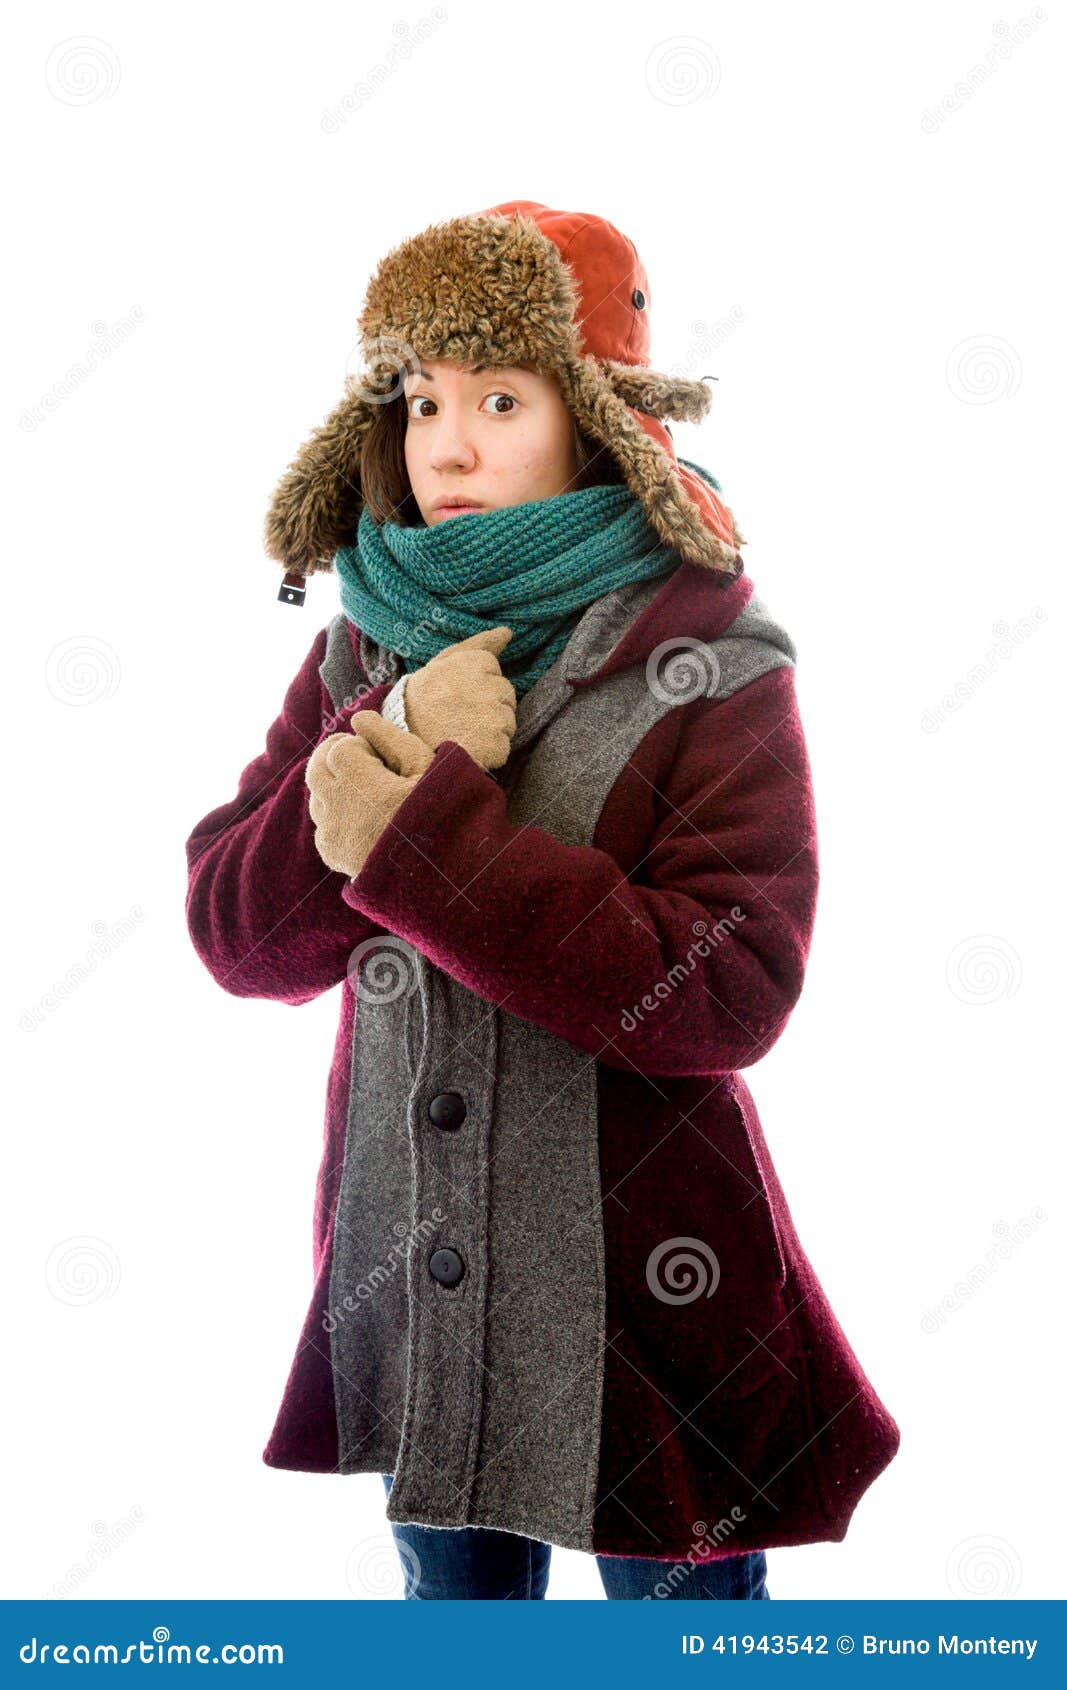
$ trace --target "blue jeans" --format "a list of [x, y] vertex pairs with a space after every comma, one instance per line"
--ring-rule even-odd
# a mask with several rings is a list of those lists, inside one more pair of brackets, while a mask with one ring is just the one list
[[[547, 1588], [551, 1545], [523, 1535], [486, 1527], [440, 1528], [390, 1522], [403, 1570], [405, 1599], [543, 1599]], [[767, 1599], [765, 1553], [761, 1550], [714, 1560], [676, 1563], [635, 1557], [596, 1556], [598, 1568], [607, 1599]], [[383, 1474], [386, 1494], [392, 1489], [393, 1475]]]

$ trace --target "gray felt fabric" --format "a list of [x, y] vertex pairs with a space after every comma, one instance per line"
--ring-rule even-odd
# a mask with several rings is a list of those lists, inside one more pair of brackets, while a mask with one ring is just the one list
[[[441, 1527], [488, 1525], [590, 1553], [597, 1481], [605, 1333], [604, 1248], [598, 1154], [596, 1061], [582, 1050], [470, 992], [396, 936], [368, 943], [359, 964], [347, 1139], [336, 1221], [330, 1297], [331, 1343], [342, 1472], [394, 1472], [386, 1518]], [[663, 584], [656, 579], [618, 588], [590, 606], [553, 665], [518, 702], [513, 750], [530, 744], [530, 754], [501, 771], [511, 823], [534, 823], [568, 844], [589, 845], [611, 786], [643, 738], [677, 701], [650, 682], [643, 662], [574, 691], [564, 677], [594, 673]], [[797, 656], [787, 633], [754, 595], [727, 631], [708, 645], [716, 697], [724, 697]], [[320, 673], [337, 709], [361, 686], [342, 614], [332, 620]], [[458, 1249], [467, 1269], [457, 1285], [442, 1287], [428, 1274], [428, 1256], [440, 1246]], [[363, 635], [360, 648], [366, 674], [375, 682], [398, 678], [398, 658]], [[441, 1130], [426, 1109], [443, 1091], [459, 1092], [468, 1110], [458, 1130]]]

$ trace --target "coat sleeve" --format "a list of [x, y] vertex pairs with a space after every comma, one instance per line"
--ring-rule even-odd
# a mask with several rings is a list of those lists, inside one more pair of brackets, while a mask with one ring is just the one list
[[388, 687], [369, 688], [353, 705], [335, 714], [318, 672], [326, 647], [327, 630], [323, 627], [286, 693], [280, 714], [267, 732], [265, 750], [244, 768], [235, 798], [209, 812], [194, 828], [186, 843], [188, 874], [186, 920], [193, 947], [217, 983], [234, 995], [302, 1005], [344, 979], [353, 948], [380, 930], [373, 918], [346, 904], [340, 895], [346, 876], [327, 867], [316, 850], [305, 775], [308, 760], [318, 742], [329, 733], [343, 731], [355, 709], [376, 707]]
[[[653, 801], [654, 822], [647, 857], [629, 875], [600, 847], [566, 845], [541, 828], [509, 823], [504, 790], [455, 742], [446, 740], [342, 894], [345, 903], [380, 921], [481, 997], [581, 1047], [607, 1065], [651, 1075], [712, 1074], [755, 1063], [779, 1037], [802, 988], [817, 898], [817, 837], [809, 766], [790, 666], [781, 666], [724, 699], [701, 699], [682, 706], [675, 753]], [[632, 767], [621, 777], [643, 784]]]

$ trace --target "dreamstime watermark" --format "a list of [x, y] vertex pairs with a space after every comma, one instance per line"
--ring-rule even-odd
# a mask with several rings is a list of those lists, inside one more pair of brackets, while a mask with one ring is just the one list
[[946, 962], [946, 980], [952, 994], [965, 1004], [984, 1006], [1014, 995], [1019, 986], [1021, 975], [1021, 960], [1013, 945], [1002, 936], [987, 934], [969, 935], [953, 947]]
[[416, 381], [421, 377], [422, 365], [417, 353], [411, 344], [396, 336], [380, 335], [352, 346], [346, 360], [344, 382], [345, 395], [372, 405], [386, 405], [403, 398], [408, 377]]
[[720, 917], [715, 923], [708, 938], [708, 924], [701, 919], [693, 923], [691, 930], [697, 937], [696, 941], [688, 946], [684, 958], [671, 967], [665, 978], [631, 1008], [625, 1010], [620, 1018], [620, 1027], [623, 1032], [632, 1032], [644, 1018], [644, 1013], [653, 1013], [676, 989], [693, 975], [699, 959], [706, 959], [716, 947], [731, 935], [746, 917], [740, 906], [734, 905], [730, 911], [730, 918]]
[[144, 320], [142, 306], [134, 305], [126, 316], [111, 324], [98, 320], [90, 324], [91, 343], [80, 359], [68, 368], [64, 375], [32, 405], [23, 409], [20, 418], [20, 426], [26, 432], [33, 432], [95, 373], [129, 337]]
[[375, 1296], [380, 1288], [394, 1278], [399, 1267], [406, 1263], [413, 1250], [427, 1239], [444, 1218], [444, 1212], [438, 1207], [434, 1207], [430, 1219], [420, 1220], [412, 1230], [404, 1220], [394, 1223], [393, 1231], [398, 1234], [398, 1242], [387, 1250], [385, 1263], [375, 1264], [353, 1290], [346, 1293], [335, 1307], [326, 1311], [321, 1318], [322, 1329], [330, 1335], [336, 1331], [347, 1313], [351, 1313]]
[[1021, 360], [1015, 347], [999, 336], [985, 334], [971, 336], [957, 343], [948, 354], [946, 361], [946, 381], [952, 395], [962, 402], [973, 405], [992, 403], [1013, 396], [1021, 383], [1022, 373]]
[[45, 679], [47, 690], [57, 701], [70, 706], [84, 706], [114, 696], [121, 677], [120, 658], [107, 641], [96, 635], [68, 636], [52, 647], [46, 660]]
[[987, 649], [982, 659], [971, 667], [964, 678], [956, 682], [951, 692], [945, 694], [939, 703], [923, 711], [920, 720], [923, 730], [928, 733], [935, 733], [947, 719], [969, 701], [975, 693], [995, 672], [998, 664], [1007, 659], [1047, 621], [1047, 613], [1043, 606], [1033, 606], [1029, 616], [1019, 618], [1011, 625], [1000, 619], [991, 626], [996, 643]]
[[1014, 1546], [1002, 1537], [983, 1533], [962, 1540], [951, 1549], [946, 1564], [946, 1581], [953, 1595], [962, 1598], [1002, 1599], [1014, 1596], [1021, 1582], [1022, 1570], [1020, 1558]]
[[646, 682], [653, 695], [662, 702], [677, 705], [688, 703], [701, 696], [713, 697], [722, 676], [718, 657], [711, 645], [689, 636], [675, 636], [659, 643], [648, 656], [645, 667]]
[[[703, 321], [694, 322], [691, 326], [691, 332], [694, 338], [690, 343], [683, 359], [671, 365], [669, 373], [680, 378], [690, 377], [697, 366], [709, 359], [745, 319], [745, 313], [739, 305], [734, 305], [726, 315], [709, 324]], [[699, 379], [715, 379], [709, 375]]]
[[416, 1590], [421, 1578], [421, 1561], [415, 1549], [406, 1539], [391, 1533], [373, 1535], [363, 1539], [350, 1552], [346, 1566], [346, 1583], [356, 1597], [378, 1599], [404, 1596], [405, 1569], [408, 1570], [412, 1590]]
[[91, 930], [96, 936], [84, 959], [80, 959], [33, 1004], [23, 1011], [19, 1023], [22, 1031], [31, 1032], [41, 1026], [47, 1013], [61, 1006], [95, 969], [100, 961], [108, 958], [144, 918], [144, 912], [138, 904], [131, 909], [131, 917], [124, 917], [113, 923], [99, 921], [92, 923]]
[[646, 1282], [657, 1300], [674, 1305], [690, 1303], [704, 1297], [710, 1298], [718, 1288], [721, 1275], [720, 1265], [716, 1254], [706, 1242], [694, 1237], [681, 1236], [665, 1240], [653, 1249], [646, 1261]]
[[687, 105], [714, 95], [722, 80], [721, 63], [714, 49], [703, 39], [690, 36], [675, 36], [663, 39], [654, 46], [645, 63], [645, 82], [650, 93], [661, 103], [677, 106]]
[[1028, 14], [1013, 26], [1000, 19], [993, 26], [994, 39], [984, 58], [978, 61], [966, 75], [956, 83], [953, 92], [931, 107], [924, 109], [920, 119], [920, 127], [928, 134], [935, 133], [949, 116], [963, 107], [972, 96], [991, 79], [1002, 63], [1010, 57], [1014, 49], [1031, 38], [1037, 27], [1047, 19], [1048, 14], [1042, 6], [1034, 6]]
[[[422, 641], [427, 634], [438, 634], [444, 626], [447, 613], [443, 606], [434, 606], [428, 614], [412, 624], [400, 618], [394, 618], [391, 630], [391, 641], [396, 652], [408, 659], [412, 659], [414, 646]], [[457, 583], [456, 594], [462, 593], [464, 583]]]
[[363, 941], [352, 951], [347, 964], [347, 975], [359, 1002], [375, 1006], [389, 1004], [410, 993], [416, 980], [418, 954], [414, 947], [396, 935], [375, 935]]
[[426, 17], [422, 17], [412, 26], [404, 19], [397, 19], [393, 25], [394, 42], [380, 61], [332, 106], [323, 108], [319, 125], [325, 134], [336, 134], [346, 120], [363, 109], [382, 85], [410, 58], [415, 48], [435, 33], [448, 18], [447, 10], [440, 6], [434, 6]]
[[121, 79], [121, 69], [117, 55], [111, 45], [97, 37], [75, 36], [64, 40], [52, 48], [45, 65], [45, 78], [49, 93], [61, 103], [74, 106], [84, 106], [115, 95]]
[[127, 1514], [110, 1526], [102, 1521], [94, 1521], [90, 1528], [93, 1538], [83, 1558], [66, 1569], [62, 1579], [53, 1584], [51, 1588], [43, 1593], [41, 1599], [64, 1598], [77, 1594], [86, 1581], [95, 1573], [101, 1563], [107, 1561], [117, 1549], [122, 1546], [144, 1521], [145, 1515], [140, 1505], [134, 1505]]
[[115, 1296], [121, 1276], [121, 1267], [116, 1253], [110, 1244], [96, 1236], [84, 1235], [66, 1238], [52, 1249], [45, 1265], [45, 1278], [49, 1293], [58, 1300], [71, 1306], [85, 1306]]
[[279, 1643], [237, 1643], [232, 1641], [193, 1644], [173, 1642], [167, 1625], [153, 1627], [150, 1640], [143, 1637], [131, 1642], [127, 1631], [121, 1643], [99, 1641], [54, 1643], [33, 1635], [18, 1651], [22, 1664], [77, 1664], [116, 1666], [122, 1664], [153, 1665], [226, 1664], [285, 1665], [284, 1646]]
[[957, 1281], [953, 1291], [945, 1295], [934, 1306], [924, 1310], [920, 1322], [923, 1332], [932, 1333], [940, 1330], [949, 1316], [971, 1302], [1005, 1260], [1010, 1258], [1024, 1241], [1032, 1236], [1048, 1217], [1045, 1209], [1038, 1205], [1013, 1225], [1000, 1221], [992, 1229], [996, 1239], [986, 1252], [982, 1260], [973, 1266], [962, 1280]]
[[355, 705], [361, 702], [379, 683], [366, 682], [358, 685], [354, 694], [346, 695], [340, 702], [333, 713], [321, 717], [320, 731], [322, 738], [335, 731], [347, 731], [350, 725], [350, 713]]
[[651, 1591], [645, 1594], [641, 1600], [663, 1599], [673, 1596], [678, 1586], [688, 1579], [697, 1566], [706, 1564], [710, 1556], [711, 1545], [727, 1541], [747, 1517], [743, 1509], [734, 1504], [728, 1516], [723, 1516], [709, 1528], [705, 1521], [697, 1520], [692, 1525], [693, 1541], [683, 1560], [671, 1565], [664, 1579], [657, 1582]]

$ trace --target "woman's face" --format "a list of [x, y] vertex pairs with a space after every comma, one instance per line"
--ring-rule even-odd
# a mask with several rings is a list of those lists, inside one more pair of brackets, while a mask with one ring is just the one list
[[[424, 520], [429, 526], [467, 514], [549, 497], [570, 489], [579, 474], [574, 420], [553, 377], [523, 368], [462, 365], [449, 359], [424, 362], [418, 374], [406, 377], [403, 402], [406, 408], [405, 461], [411, 488]], [[444, 499], [465, 501], [461, 506], [441, 506]]]

